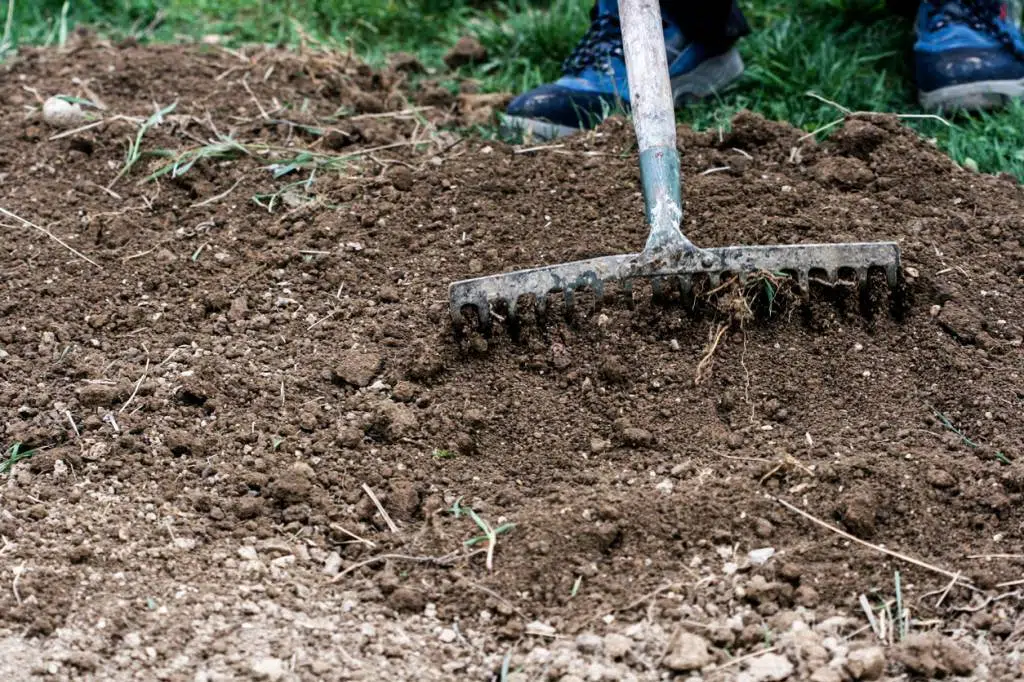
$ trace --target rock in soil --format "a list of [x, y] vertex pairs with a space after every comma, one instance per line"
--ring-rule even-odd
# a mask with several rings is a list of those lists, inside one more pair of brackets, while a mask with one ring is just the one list
[[754, 658], [749, 661], [745, 672], [746, 678], [750, 682], [779, 682], [790, 677], [796, 668], [786, 656], [773, 653], [768, 653]]
[[669, 643], [667, 652], [662, 662], [665, 667], [674, 672], [687, 672], [699, 670], [714, 660], [708, 649], [709, 642], [698, 635], [682, 630], [678, 630]]
[[847, 656], [846, 669], [855, 680], [878, 680], [885, 671], [886, 661], [885, 651], [881, 647], [873, 646], [851, 651]]

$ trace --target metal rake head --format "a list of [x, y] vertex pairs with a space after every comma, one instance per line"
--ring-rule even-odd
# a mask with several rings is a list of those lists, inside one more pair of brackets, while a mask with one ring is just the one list
[[482, 332], [490, 330], [495, 311], [499, 308], [503, 311], [502, 319], [516, 321], [520, 302], [525, 297], [532, 298], [539, 312], [544, 312], [549, 296], [562, 295], [567, 310], [573, 309], [576, 291], [588, 290], [601, 299], [607, 285], [613, 283], [628, 291], [636, 280], [650, 280], [655, 290], [677, 289], [684, 299], [692, 296], [695, 281], [705, 280], [713, 289], [734, 276], [742, 284], [755, 273], [765, 272], [787, 277], [805, 294], [809, 292], [811, 282], [833, 283], [839, 280], [865, 284], [871, 271], [883, 271], [889, 288], [897, 288], [900, 271], [900, 250], [895, 242], [798, 245], [738, 246], [702, 249], [687, 244], [685, 248], [670, 247], [633, 254], [608, 256], [453, 282], [449, 288], [450, 310], [454, 324], [459, 328], [466, 324], [467, 313], [475, 314]]

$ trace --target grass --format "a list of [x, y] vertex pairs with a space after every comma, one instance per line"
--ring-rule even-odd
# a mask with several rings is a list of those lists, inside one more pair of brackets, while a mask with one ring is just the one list
[[[293, 45], [307, 36], [352, 48], [373, 64], [381, 64], [392, 51], [414, 52], [434, 75], [454, 88], [455, 78], [477, 78], [485, 91], [521, 91], [558, 76], [560, 63], [586, 28], [591, 0], [281, 0], [100, 0], [72, 3], [61, 0], [14, 0], [13, 21], [4, 7], [6, 43], [60, 44], [77, 25], [89, 25], [110, 36], [162, 41], [219, 34], [227, 44], [257, 41]], [[917, 113], [909, 55], [913, 39], [910, 21], [890, 14], [879, 0], [749, 0], [742, 5], [754, 32], [739, 45], [748, 69], [742, 81], [720, 97], [680, 112], [680, 119], [699, 128], [723, 127], [735, 111], [747, 108], [812, 131], [836, 119], [835, 107], [805, 94], [811, 91], [854, 111]], [[931, 139], [960, 163], [985, 172], [1008, 172], [1024, 180], [1024, 106], [1017, 103], [1000, 112], [957, 118], [950, 128], [927, 118], [905, 121]], [[460, 35], [475, 34], [489, 50], [489, 60], [452, 74], [445, 72], [441, 57]]]
[[33, 449], [29, 450], [21, 450], [21, 443], [14, 443], [7, 451], [5, 455], [5, 459], [0, 460], [0, 474], [8, 474], [17, 462], [27, 459], [36, 454], [37, 450]]
[[448, 511], [456, 518], [460, 518], [464, 515], [468, 515], [483, 534], [469, 539], [464, 542], [464, 546], [468, 548], [483, 542], [487, 542], [485, 564], [488, 571], [493, 571], [493, 560], [498, 536], [512, 530], [516, 524], [504, 523], [496, 527], [492, 526], [489, 522], [484, 519], [471, 507], [461, 504], [461, 497], [454, 502]]

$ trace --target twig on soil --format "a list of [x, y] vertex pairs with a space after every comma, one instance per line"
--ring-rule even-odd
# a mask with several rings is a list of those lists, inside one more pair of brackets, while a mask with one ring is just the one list
[[76, 438], [81, 439], [81, 435], [79, 430], [74, 420], [70, 410], [65, 410], [66, 415], [76, 436]]
[[212, 204], [226, 197], [242, 182], [243, 178], [239, 178], [230, 188], [223, 192], [214, 196], [197, 203], [195, 203], [190, 207], [194, 209]]
[[362, 488], [370, 498], [376, 507], [392, 533], [398, 533], [399, 529], [389, 515], [372, 489], [365, 483], [362, 483]]
[[700, 176], [704, 176], [712, 174], [726, 171], [730, 170], [730, 166], [722, 166], [720, 167], [715, 167], [709, 168], [703, 171], [698, 174]]
[[326, 314], [322, 317], [312, 323], [307, 327], [307, 331], [311, 330], [322, 323], [331, 318], [339, 311], [335, 309]]
[[0, 212], [16, 220], [25, 226], [30, 227], [42, 233], [75, 255], [96, 267], [102, 269], [102, 266], [64, 242], [47, 229], [29, 221], [1, 207]]
[[953, 577], [944, 589], [942, 590], [938, 600], [937, 601], [935, 607], [937, 608], [941, 607], [942, 603], [948, 595], [951, 590], [955, 585], [961, 574], [957, 573], [957, 575]]
[[1011, 587], [1020, 585], [1024, 585], [1024, 579], [1019, 579], [1021, 580], [1017, 580], [999, 583], [995, 586], [999, 588]]
[[867, 598], [863, 593], [859, 595], [858, 601], [869, 622], [871, 629], [879, 640], [880, 641], [884, 641], [882, 626], [876, 618]]
[[564, 148], [565, 144], [553, 144], [551, 145], [541, 145], [512, 150], [514, 154], [524, 154], [539, 151], [558, 149]]
[[331, 579], [332, 583], [338, 582], [348, 574], [363, 567], [384, 561], [395, 560], [410, 561], [416, 563], [430, 563], [441, 566], [447, 565], [460, 558], [468, 558], [485, 550], [479, 550], [466, 555], [457, 551], [441, 556], [417, 556], [398, 554], [387, 554], [379, 555], [352, 565], [342, 571]]
[[[788, 509], [821, 527], [845, 538], [868, 548], [933, 572], [952, 578], [961, 578], [960, 572], [954, 572], [935, 566], [901, 553], [870, 543], [827, 523], [800, 509], [794, 505], [780, 498], [769, 496], [769, 497]], [[970, 584], [968, 580], [964, 583]]]
[[148, 372], [150, 363], [147, 357], [145, 367], [142, 374], [137, 381], [131, 394], [129, 397], [121, 407], [118, 412], [119, 414], [123, 412], [135, 397], [142, 383], [146, 379]]
[[[491, 589], [467, 579], [463, 579], [459, 584], [464, 584], [485, 594], [505, 604], [523, 618], [525, 619], [526, 615], [522, 610], [517, 607], [510, 601], [495, 591]], [[486, 550], [477, 550], [478, 553]]]
[[[881, 112], [867, 111], [853, 111], [846, 107], [834, 101], [828, 99], [810, 90], [806, 95], [833, 107], [842, 113], [843, 117], [826, 124], [800, 137], [798, 142], [814, 136], [837, 125], [850, 117], [877, 115]], [[899, 119], [930, 119], [938, 121], [949, 127], [954, 127], [951, 123], [941, 116], [934, 114], [898, 114], [892, 114]]]
[[661, 594], [672, 589], [681, 588], [688, 584], [674, 582], [665, 584], [646, 594], [634, 600], [628, 604], [622, 607], [616, 608], [613, 612], [620, 613], [630, 611], [642, 605], [655, 598]]
[[1000, 554], [985, 554], [969, 555], [965, 558], [972, 559], [1024, 559], [1024, 554]]
[[728, 668], [733, 667], [747, 660], [778, 651], [781, 647], [777, 645], [768, 648], [755, 651], [749, 653], [730, 660], [718, 666], [709, 672], [709, 676]]
[[118, 201], [123, 201], [123, 197], [121, 195], [109, 188], [88, 180], [84, 180], [84, 184], [90, 185], [99, 189]]
[[341, 117], [346, 120], [351, 121], [371, 119], [392, 118], [417, 113], [434, 109], [436, 107], [430, 106], [418, 106], [396, 111], [377, 113], [362, 114], [350, 117]]
[[12, 583], [12, 591], [18, 605], [23, 604], [18, 589], [18, 583], [24, 570], [25, 562], [22, 562], [17, 568], [13, 569], [14, 575]]
[[53, 141], [72, 136], [79, 133], [84, 132], [108, 122], [107, 119], [102, 119], [68, 130], [63, 131], [50, 136], [47, 140]]
[[728, 324], [722, 323], [715, 332], [709, 332], [709, 342], [704, 355], [698, 363], [695, 372], [695, 384], [700, 384], [706, 379], [710, 369], [710, 364], [722, 337], [728, 328]]
[[336, 523], [331, 523], [330, 527], [335, 530], [351, 537], [355, 540], [366, 545], [372, 549], [376, 547], [376, 544], [371, 541], [360, 536]]
[[245, 90], [256, 105], [263, 119], [267, 120], [271, 117], [269, 115], [251, 89], [248, 83], [248, 74], [240, 80], [240, 82]]

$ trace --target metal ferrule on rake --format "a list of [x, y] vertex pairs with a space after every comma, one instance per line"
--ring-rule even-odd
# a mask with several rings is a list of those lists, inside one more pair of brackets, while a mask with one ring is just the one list
[[602, 257], [455, 282], [449, 287], [450, 309], [457, 326], [461, 323], [465, 306], [472, 306], [484, 330], [490, 326], [493, 309], [500, 306], [513, 318], [523, 297], [532, 298], [541, 313], [550, 294], [563, 294], [567, 309], [573, 305], [574, 292], [586, 288], [600, 298], [609, 282], [628, 290], [633, 280], [649, 279], [656, 291], [676, 287], [683, 297], [691, 295], [695, 278], [705, 278], [713, 289], [728, 277], [736, 277], [741, 284], [755, 272], [792, 278], [806, 294], [813, 279], [831, 283], [838, 278], [864, 284], [873, 268], [884, 270], [890, 288], [898, 285], [900, 250], [895, 242], [795, 245], [741, 246], [702, 249], [693, 244], [679, 229], [682, 221], [681, 174], [676, 144], [675, 117], [658, 0], [619, 0], [631, 106], [638, 145], [645, 211], [650, 232], [643, 252]]

